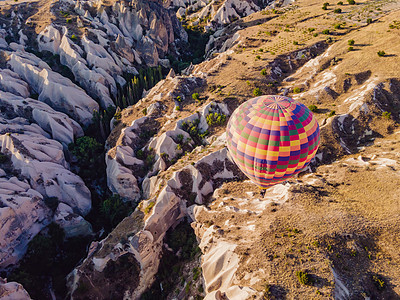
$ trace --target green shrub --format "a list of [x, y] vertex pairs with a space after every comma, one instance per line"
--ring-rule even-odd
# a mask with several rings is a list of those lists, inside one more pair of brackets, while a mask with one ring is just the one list
[[99, 143], [93, 138], [88, 136], [84, 136], [76, 139], [76, 143], [70, 143], [67, 148], [70, 150], [71, 154], [77, 158], [80, 165], [83, 166], [87, 166], [96, 162], [96, 158], [103, 152], [103, 146]]
[[323, 10], [327, 10], [327, 9], [329, 5], [330, 4], [326, 2], [326, 3], [323, 4], [322, 8]]
[[144, 157], [144, 151], [140, 149], [136, 151], [136, 157], [139, 159], [143, 159]]
[[176, 99], [178, 102], [182, 102], [182, 100], [181, 96], [177, 96]]
[[298, 42], [297, 41], [293, 41], [294, 46], [295, 45], [298, 45]]
[[328, 29], [326, 29], [322, 31], [322, 35], [323, 34], [327, 35], [330, 34], [330, 30]]
[[355, 5], [355, 0], [348, 0], [348, 3], [351, 5]]
[[299, 87], [295, 87], [293, 90], [293, 93], [297, 94], [301, 92], [301, 89]]
[[354, 39], [350, 39], [349, 41], [348, 39], [348, 44], [349, 46], [353, 46], [355, 43]]
[[336, 4], [339, 5], [343, 5], [343, 3], [344, 2], [340, 1]]
[[181, 110], [180, 106], [176, 106], [175, 108], [178, 112], [179, 111]]
[[355, 49], [351, 46], [347, 48], [349, 49], [348, 50], [349, 52], [354, 50]]
[[367, 19], [367, 24], [371, 24], [372, 23], [372, 19], [370, 18]]
[[166, 162], [170, 161], [169, 160], [169, 155], [167, 153], [163, 152], [161, 154], [160, 152], [160, 157]]
[[198, 145], [202, 144], [203, 142], [204, 137], [208, 135], [209, 132], [208, 131], [202, 132], [198, 127], [200, 120], [198, 119], [196, 119], [191, 122], [183, 122], [181, 126], [181, 129], [185, 131], [190, 135], [194, 142]]
[[201, 269], [196, 267], [194, 268], [193, 269], [193, 280], [196, 281], [199, 277], [201, 273]]
[[390, 118], [391, 120], [391, 112], [385, 111], [382, 113], [382, 117], [389, 120]]
[[253, 91], [253, 95], [256, 97], [261, 96], [262, 93], [261, 92], [260, 88], [255, 88]]
[[76, 35], [74, 34], [72, 34], [71, 39], [73, 40], [77, 40], [78, 39]]
[[142, 111], [143, 115], [145, 115], [146, 117], [147, 113], [147, 108], [144, 108]]
[[200, 99], [199, 94], [200, 93], [193, 93], [192, 96], [193, 100], [199, 100]]
[[384, 57], [386, 55], [385, 51], [381, 50], [382, 51], [378, 51], [377, 53], [379, 57]]
[[66, 23], [72, 23], [72, 19], [71, 18], [67, 18], [69, 19], [66, 19]]
[[176, 138], [179, 145], [180, 144], [183, 142], [184, 136], [182, 134], [178, 134]]
[[261, 75], [265, 76], [267, 73], [266, 69], [262, 69], [260, 73], [261, 73]]
[[315, 105], [311, 105], [307, 107], [311, 110], [309, 111], [316, 112], [318, 111], [318, 107]]
[[257, 60], [260, 60], [261, 58], [260, 54], [259, 56], [258, 54], [256, 57]]
[[132, 212], [132, 208], [126, 203], [124, 202], [118, 194], [113, 194], [113, 195], [109, 197], [101, 203], [100, 211], [106, 220], [109, 224], [108, 225], [112, 228], [116, 226], [118, 224], [127, 216]]
[[296, 271], [296, 275], [300, 283], [304, 285], [310, 285], [312, 282], [312, 280], [310, 276], [307, 272], [308, 271]]
[[342, 12], [342, 9], [340, 8], [338, 8], [334, 10], [334, 13], [338, 13], [338, 14]]
[[313, 36], [316, 37], [318, 36], [318, 33], [314, 33]]
[[226, 115], [219, 113], [215, 112], [213, 113], [209, 113], [206, 118], [207, 124], [210, 126], [220, 126], [224, 124], [225, 124], [226, 120]]
[[113, 118], [114, 116], [114, 120], [119, 121], [121, 120], [122, 115], [121, 111], [117, 111], [114, 115]]
[[379, 291], [384, 290], [386, 286], [384, 280], [381, 276], [377, 275], [373, 275], [372, 278], [372, 280]]
[[336, 114], [335, 110], [332, 110], [328, 115], [328, 117], [331, 117], [335, 115]]
[[150, 202], [146, 207], [144, 211], [146, 214], [149, 214], [150, 210], [151, 211], [155, 204], [155, 202]]

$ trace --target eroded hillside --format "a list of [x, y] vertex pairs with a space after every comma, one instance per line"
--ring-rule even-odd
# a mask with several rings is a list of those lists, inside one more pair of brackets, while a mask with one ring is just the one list
[[[113, 193], [112, 203], [124, 203], [135, 210], [125, 218], [105, 237], [96, 232], [87, 255], [68, 276], [68, 293], [74, 299], [362, 299], [396, 299], [400, 297], [400, 259], [398, 234], [399, 212], [399, 154], [400, 72], [397, 67], [399, 60], [400, 14], [398, 1], [359, 1], [324, 5], [320, 1], [301, 0], [260, 3], [251, 1], [193, 2], [73, 2], [32, 3], [50, 13], [37, 24], [38, 11], [27, 22], [27, 11], [6, 4], [1, 13], [11, 13], [15, 27], [6, 22], [0, 43], [3, 50], [0, 77], [0, 95], [3, 130], [1, 152], [6, 155], [2, 163], [4, 187], [4, 207], [18, 218], [35, 209], [35, 218], [18, 227], [30, 229], [8, 237], [3, 266], [11, 265], [22, 257], [30, 239], [54, 220], [72, 237], [93, 230], [84, 218], [90, 210], [90, 193], [98, 189], [100, 179], [89, 181], [76, 166], [67, 145], [82, 136], [92, 122], [93, 111], [119, 105], [112, 119], [103, 118], [97, 134], [108, 137], [105, 143], [104, 187]], [[321, 127], [321, 146], [311, 166], [295, 178], [266, 190], [265, 195], [243, 175], [232, 161], [226, 147], [225, 125], [235, 108], [248, 99], [262, 94], [285, 94], [303, 103], [313, 111]], [[135, 76], [140, 77], [141, 69], [161, 65], [166, 74], [173, 61], [171, 56], [185, 52], [194, 26], [196, 30], [208, 30], [209, 39], [205, 49], [205, 61], [188, 67], [180, 74], [171, 69], [165, 79], [146, 86], [139, 101], [135, 101]], [[2, 283], [3, 293], [22, 292], [17, 284]], [[45, 200], [57, 196], [54, 212]], [[176, 17], [188, 30], [189, 38]], [[53, 167], [61, 170], [50, 176]], [[14, 224], [0, 228], [5, 232]]]

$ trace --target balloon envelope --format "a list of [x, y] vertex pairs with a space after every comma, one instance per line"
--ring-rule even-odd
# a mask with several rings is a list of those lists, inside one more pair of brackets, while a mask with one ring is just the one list
[[315, 155], [319, 145], [320, 139], [319, 125], [311, 111], [304, 105], [288, 97], [271, 95], [257, 97], [249, 100], [238, 107], [231, 116], [227, 126], [227, 145], [233, 159], [240, 169], [256, 184], [262, 188], [266, 188], [270, 186], [284, 181], [296, 174], [306, 167]]

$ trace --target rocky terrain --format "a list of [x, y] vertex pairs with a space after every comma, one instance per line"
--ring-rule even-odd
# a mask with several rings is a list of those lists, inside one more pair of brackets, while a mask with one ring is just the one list
[[[400, 9], [399, 2], [387, 0], [322, 4], [311, 0], [283, 1], [49, 1], [39, 0], [0, 4], [0, 222], [0, 299], [217, 299], [400, 299], [399, 209], [400, 81], [399, 63]], [[233, 162], [226, 147], [225, 127], [230, 115], [244, 101], [261, 94], [283, 94], [302, 102], [312, 110], [321, 127], [321, 146], [312, 164], [295, 178], [267, 189], [265, 194], [244, 176]]]

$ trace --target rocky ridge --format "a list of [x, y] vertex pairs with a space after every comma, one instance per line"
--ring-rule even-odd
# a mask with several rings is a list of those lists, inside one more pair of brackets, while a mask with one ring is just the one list
[[[107, 182], [110, 189], [129, 202], [139, 202], [137, 209], [120, 223], [105, 239], [92, 243], [87, 257], [69, 276], [70, 294], [75, 299], [140, 298], [159, 277], [160, 257], [166, 253], [181, 258], [183, 248], [175, 252], [164, 238], [185, 219], [191, 222], [201, 250], [201, 274], [195, 277], [193, 270], [170, 272], [177, 279], [166, 298], [204, 297], [208, 299], [225, 299], [309, 297], [345, 299], [351, 297], [398, 298], [398, 239], [398, 189], [397, 123], [399, 116], [398, 81], [399, 75], [396, 66], [398, 32], [393, 26], [400, 15], [391, 1], [367, 2], [354, 6], [344, 5], [342, 15], [322, 10], [319, 3], [300, 0], [287, 7], [254, 13], [225, 28], [210, 39], [208, 60], [185, 71], [183, 75], [171, 74], [144, 95], [138, 103], [125, 109], [111, 121], [112, 131], [106, 143]], [[83, 133], [84, 120], [90, 120], [91, 103], [106, 108], [117, 92], [117, 84], [123, 85], [121, 74], [132, 71], [142, 62], [166, 63], [156, 55], [166, 55], [171, 33], [182, 27], [159, 28], [158, 17], [175, 20], [171, 11], [161, 15], [144, 16], [147, 8], [153, 6], [164, 11], [158, 3], [133, 4], [133, 8], [120, 3], [68, 2], [61, 9], [73, 9], [79, 16], [76, 20], [89, 25], [88, 33], [75, 32], [67, 23], [47, 25], [38, 34], [38, 46], [60, 56], [60, 62], [70, 68], [74, 80], [65, 80], [38, 56], [25, 52], [15, 43], [2, 42], [5, 60], [0, 75], [2, 153], [7, 156], [2, 163], [3, 210], [5, 232], [29, 211], [36, 212], [20, 228], [28, 228], [5, 240], [4, 265], [16, 263], [30, 239], [53, 220], [72, 235], [90, 231], [90, 226], [83, 218], [90, 209], [90, 196], [81, 179], [71, 172], [64, 153], [69, 142]], [[225, 146], [224, 126], [227, 118], [238, 105], [253, 95], [257, 90], [263, 93], [280, 93], [297, 99], [313, 109], [321, 125], [321, 147], [311, 167], [295, 179], [267, 190], [265, 197], [245, 178], [231, 161]], [[86, 98], [76, 111], [64, 105], [75, 105], [67, 90]], [[379, 13], [374, 12], [368, 25], [356, 20], [372, 7], [379, 8]], [[58, 197], [57, 208], [53, 213], [44, 203], [50, 197]], [[47, 85], [58, 85], [65, 92], [52, 94]], [[388, 55], [379, 58], [376, 52], [384, 48]], [[296, 274], [304, 274], [308, 280], [305, 285]], [[357, 51], [347, 49], [350, 38]], [[14, 284], [7, 284], [16, 293], [21, 289]], [[22, 31], [19, 42], [27, 41]], [[32, 90], [40, 100], [31, 99]], [[327, 27], [332, 31], [327, 35], [322, 33]], [[85, 78], [96, 78], [95, 85]], [[112, 35], [119, 46], [114, 48]], [[162, 34], [149, 43], [156, 33]], [[184, 7], [189, 3], [175, 3]], [[72, 32], [80, 38], [72, 38]]]

